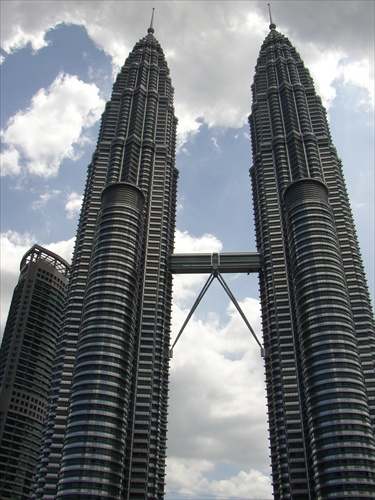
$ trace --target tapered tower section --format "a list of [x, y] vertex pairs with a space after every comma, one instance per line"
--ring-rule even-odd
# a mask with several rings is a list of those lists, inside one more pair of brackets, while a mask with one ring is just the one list
[[373, 498], [375, 494], [375, 442], [374, 437], [375, 401], [374, 326], [370, 302], [340, 161], [332, 142], [324, 108], [315, 92], [313, 82], [299, 55], [286, 37], [276, 31], [276, 26], [271, 22], [270, 32], [261, 47], [252, 88], [253, 102], [250, 120], [253, 154], [252, 178], [257, 245], [262, 257], [263, 270], [260, 279], [271, 454], [274, 495], [277, 499]]
[[177, 182], [178, 172], [175, 167], [176, 120], [173, 104], [173, 89], [165, 57], [151, 25], [146, 36], [137, 43], [127, 59], [113, 87], [112, 96], [104, 111], [96, 150], [89, 168], [73, 261], [64, 331], [60, 342], [48, 421], [45, 433], [36, 492], [36, 498], [142, 499], [163, 497], [165, 471], [170, 325], [172, 283], [167, 261], [173, 250]]

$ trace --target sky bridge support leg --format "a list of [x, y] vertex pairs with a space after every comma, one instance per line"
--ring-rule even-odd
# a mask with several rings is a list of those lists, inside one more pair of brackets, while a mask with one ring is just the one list
[[243, 312], [234, 296], [229, 287], [220, 273], [217, 268], [217, 265], [213, 265], [213, 270], [197, 298], [189, 313], [176, 338], [169, 352], [169, 358], [173, 358], [173, 349], [183, 332], [191, 317], [194, 313], [197, 307], [214, 279], [217, 278], [220, 283], [234, 305], [244, 321], [253, 336], [260, 348], [261, 352], [261, 356], [264, 357], [264, 349], [258, 339], [254, 331]]
[[218, 271], [216, 276], [218, 280], [229, 297], [239, 313], [250, 331], [261, 350], [261, 356], [264, 357], [264, 350], [253, 329], [248, 321], [246, 317], [229, 287], [222, 276]]
[[172, 358], [173, 356], [173, 349], [179, 339], [190, 319], [211, 284], [215, 277], [215, 276], [214, 272], [212, 272], [209, 277], [202, 289], [195, 302], [187, 317], [178, 334], [169, 352], [169, 357]]

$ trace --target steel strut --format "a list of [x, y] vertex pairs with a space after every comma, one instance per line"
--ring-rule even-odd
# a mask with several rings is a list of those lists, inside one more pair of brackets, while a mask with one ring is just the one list
[[212, 282], [215, 277], [213, 272], [212, 272], [209, 277], [197, 298], [184, 323], [181, 328], [169, 352], [169, 357], [172, 358], [173, 356], [173, 349], [179, 339], [190, 319], [208, 289]]
[[176, 338], [169, 352], [169, 358], [173, 358], [173, 349], [180, 337], [194, 312], [204, 296], [214, 279], [217, 278], [220, 283], [241, 316], [260, 348], [261, 352], [261, 356], [264, 357], [264, 349], [258, 339], [254, 331], [227, 284], [222, 276], [218, 270], [214, 268], [208, 279], [203, 287], [189, 313]]
[[234, 296], [231, 291], [229, 287], [226, 283], [224, 279], [221, 274], [217, 271], [217, 276], [218, 280], [236, 308], [247, 326], [261, 350], [261, 356], [264, 357], [264, 348], [263, 348], [254, 331], [243, 312]]

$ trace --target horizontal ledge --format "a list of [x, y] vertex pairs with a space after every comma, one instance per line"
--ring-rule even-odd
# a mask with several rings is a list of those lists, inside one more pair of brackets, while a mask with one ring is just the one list
[[196, 274], [211, 273], [216, 270], [221, 273], [257, 273], [261, 271], [261, 258], [259, 252], [244, 253], [214, 253], [210, 254], [206, 253], [178, 254], [174, 254], [170, 256], [169, 270], [174, 274]]

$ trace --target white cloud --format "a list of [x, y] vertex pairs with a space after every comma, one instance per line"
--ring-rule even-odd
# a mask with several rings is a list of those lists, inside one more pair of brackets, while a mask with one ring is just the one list
[[75, 76], [59, 74], [51, 85], [46, 89], [41, 89], [33, 96], [29, 108], [24, 111], [20, 111], [9, 120], [5, 129], [2, 133], [2, 140], [5, 148], [1, 156], [3, 175], [19, 175], [22, 170], [38, 176], [47, 178], [56, 175], [60, 165], [64, 158], [77, 159], [81, 153], [79, 146], [84, 144], [89, 140], [84, 134], [85, 130], [91, 127], [99, 118], [105, 102], [99, 97], [99, 89], [93, 84], [87, 84], [81, 81]]
[[339, 63], [344, 54], [340, 52], [325, 51], [322, 55], [318, 47], [312, 46], [309, 53], [311, 60], [309, 64], [309, 69], [314, 79], [314, 81], [318, 95], [320, 96], [325, 107], [329, 109], [336, 96], [336, 90], [333, 85], [333, 83], [340, 75]]
[[374, 106], [374, 95], [375, 91], [373, 73], [369, 60], [365, 59], [355, 60], [355, 61], [348, 60], [342, 61], [340, 69], [341, 69], [340, 74], [342, 77], [345, 84], [361, 87], [368, 90], [368, 100], [363, 101], [363, 104], [368, 105], [373, 108]]
[[[5, 33], [5, 38], [2, 43], [3, 50], [8, 53], [12, 53], [23, 48], [29, 44], [32, 46], [35, 51], [39, 50], [47, 45], [45, 38], [46, 31], [42, 21], [41, 26], [34, 30], [26, 32], [21, 24], [5, 23], [2, 25], [2, 29], [4, 28]], [[6, 4], [6, 2], [2, 2], [2, 9]]]
[[272, 497], [271, 484], [270, 478], [256, 470], [251, 469], [247, 471], [241, 470], [237, 475], [233, 475], [221, 480], [209, 479], [204, 475], [205, 471], [211, 473], [214, 468], [214, 463], [202, 460], [193, 460], [182, 463], [176, 460], [170, 459], [168, 463], [167, 476], [167, 498], [175, 498], [175, 495], [181, 495], [181, 498], [189, 497], [196, 498], [205, 498], [226, 499], [230, 498], [263, 499]]
[[65, 22], [69, 23], [78, 13], [70, 2], [60, 2], [66, 5], [59, 5], [58, 2], [48, 2], [48, 8], [45, 2], [30, 0], [26, 2], [25, 1], [5, 1], [1, 3], [1, 13], [2, 17], [1, 30], [1, 47], [8, 55], [25, 47], [30, 44], [34, 51], [40, 50], [48, 44], [45, 38], [46, 33], [60, 23]]
[[309, 44], [307, 52], [309, 62], [305, 61], [314, 79], [317, 93], [322, 99], [324, 105], [328, 110], [333, 103], [337, 93], [336, 86], [338, 84], [360, 88], [365, 91], [368, 99], [359, 98], [358, 104], [363, 104], [367, 106], [374, 107], [374, 82], [370, 60], [363, 58], [354, 59], [347, 56], [343, 50], [326, 50], [322, 53], [320, 47]]
[[175, 108], [176, 106], [176, 114], [179, 118], [178, 126], [177, 131], [177, 151], [181, 151], [182, 147], [189, 139], [191, 140], [198, 133], [201, 126], [203, 122], [199, 121], [199, 117], [194, 114], [192, 115], [187, 104], [182, 102], [177, 102]]
[[222, 244], [214, 235], [208, 234], [204, 234], [203, 236], [197, 237], [188, 233], [188, 231], [183, 231], [177, 230], [175, 237], [175, 246], [174, 253], [207, 253], [220, 252], [222, 249]]
[[211, 141], [216, 151], [220, 152], [220, 147], [216, 138], [215, 137], [211, 137]]
[[72, 238], [65, 240], [50, 243], [42, 244], [43, 247], [50, 250], [58, 255], [64, 259], [70, 264], [72, 258], [75, 242], [75, 237]]
[[81, 208], [83, 197], [83, 196], [75, 192], [73, 192], [68, 195], [66, 204], [65, 205], [65, 209], [67, 214], [67, 218], [70, 219], [74, 218], [75, 216], [79, 214]]
[[237, 497], [250, 499], [271, 498], [272, 493], [270, 477], [264, 475], [258, 471], [251, 468], [249, 471], [241, 471], [237, 476], [233, 476], [228, 479], [218, 480], [211, 481], [210, 490], [212, 493], [217, 494], [220, 498]]
[[19, 234], [13, 231], [9, 231], [5, 233], [1, 233], [0, 251], [1, 279], [1, 333], [3, 330], [7, 317], [13, 291], [18, 279], [20, 262], [23, 256], [27, 251], [35, 242], [32, 235], [26, 233], [24, 234]]
[[25, 253], [36, 243], [38, 243], [57, 254], [69, 262], [70, 262], [74, 245], [75, 238], [50, 244], [44, 244], [36, 241], [35, 236], [27, 233], [21, 234], [14, 231], [9, 231], [1, 233], [0, 250], [1, 298], [1, 334], [5, 326], [13, 291], [17, 283], [19, 275], [19, 270], [20, 262]]
[[[21, 172], [20, 159], [20, 155], [18, 151], [12, 146], [8, 146], [8, 148], [1, 153], [0, 160], [0, 166], [1, 176], [12, 175], [19, 175]], [[1, 132], [1, 137], [3, 134]]]
[[1, 234], [1, 250], [0, 254], [1, 258], [1, 263], [5, 265], [5, 261], [7, 269], [17, 270], [19, 268], [20, 261], [22, 257], [30, 247], [31, 245], [35, 243], [34, 236], [27, 233], [20, 234], [14, 231], [8, 231]]
[[51, 190], [46, 193], [39, 195], [39, 196], [38, 200], [34, 201], [32, 204], [32, 209], [37, 210], [44, 208], [47, 203], [61, 194], [61, 190], [52, 189], [54, 190]]
[[207, 493], [208, 482], [203, 473], [213, 469], [213, 463], [206, 460], [186, 460], [183, 462], [170, 456], [168, 459], [167, 474], [167, 493], [183, 494], [188, 495], [194, 494], [198, 491]]

